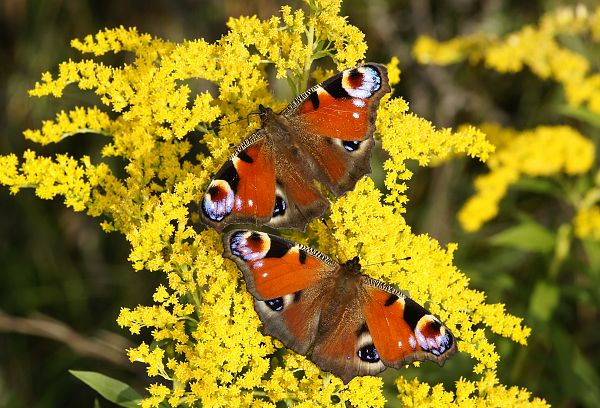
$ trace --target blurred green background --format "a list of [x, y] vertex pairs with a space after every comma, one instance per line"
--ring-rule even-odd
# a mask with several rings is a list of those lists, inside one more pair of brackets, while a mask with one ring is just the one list
[[[151, 303], [151, 293], [162, 277], [158, 274], [134, 273], [127, 261], [129, 246], [121, 235], [103, 233], [95, 219], [65, 208], [60, 200], [41, 201], [29, 190], [12, 197], [4, 187], [0, 192], [0, 407], [91, 406], [98, 395], [68, 373], [69, 369], [98, 371], [127, 382], [140, 391], [149, 383], [141, 366], [129, 364], [121, 350], [131, 345], [128, 335], [115, 324], [119, 308]], [[417, 233], [426, 232], [443, 243], [458, 242], [457, 265], [471, 277], [473, 287], [486, 291], [489, 301], [507, 303], [509, 312], [522, 317], [533, 330], [527, 349], [499, 339], [497, 345], [503, 357], [499, 370], [503, 384], [523, 386], [558, 407], [600, 406], [600, 332], [599, 328], [600, 282], [585, 275], [592, 272], [574, 244], [570, 260], [560, 270], [558, 304], [545, 319], [529, 312], [535, 285], [548, 271], [549, 256], [491, 245], [489, 237], [513, 224], [523, 210], [552, 230], [573, 215], [561, 202], [533, 193], [512, 193], [503, 201], [501, 215], [477, 234], [464, 234], [456, 222], [456, 212], [471, 193], [473, 177], [486, 170], [481, 164], [461, 158], [436, 168], [413, 169], [416, 173], [410, 185], [407, 218]], [[368, 60], [386, 62], [394, 55], [400, 57], [402, 73], [397, 93], [409, 101], [412, 111], [440, 126], [456, 126], [465, 122], [496, 121], [522, 130], [541, 124], [568, 123], [598, 141], [598, 129], [556, 113], [563, 102], [561, 88], [526, 71], [510, 76], [463, 64], [442, 68], [416, 64], [409, 51], [418, 35], [427, 34], [441, 40], [478, 31], [505, 34], [537, 21], [544, 12], [571, 2], [549, 1], [454, 0], [441, 2], [421, 0], [347, 0], [342, 12], [368, 36]], [[26, 94], [44, 71], [54, 71], [60, 61], [81, 57], [68, 46], [71, 39], [95, 33], [105, 27], [136, 26], [138, 30], [174, 41], [203, 37], [214, 42], [225, 32], [227, 17], [256, 14], [263, 19], [276, 13], [282, 2], [233, 0], [181, 1], [4, 0], [0, 1], [0, 155], [35, 147], [40, 154], [68, 153], [97, 155], [101, 142], [91, 134], [41, 149], [21, 137], [23, 129], [40, 127], [42, 120], [54, 117], [57, 108], [52, 98], [32, 99]], [[598, 48], [589, 48], [589, 59], [597, 72], [600, 55]]]

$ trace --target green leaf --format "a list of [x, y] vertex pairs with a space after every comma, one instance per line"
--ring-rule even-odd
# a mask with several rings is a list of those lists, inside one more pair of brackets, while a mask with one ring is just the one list
[[524, 191], [545, 194], [549, 194], [557, 196], [563, 196], [564, 194], [560, 187], [554, 180], [547, 178], [521, 176], [516, 183], [515, 183], [510, 187], [512, 188]]
[[584, 268], [583, 272], [587, 272], [597, 283], [599, 283], [600, 277], [600, 242], [592, 238], [586, 238], [581, 241], [590, 266], [589, 268]]
[[539, 280], [536, 284], [530, 299], [529, 311], [532, 315], [541, 321], [545, 322], [549, 321], [554, 311], [558, 305], [560, 296], [560, 290], [555, 284]]
[[508, 247], [529, 251], [545, 253], [551, 252], [554, 248], [555, 242], [555, 235], [549, 230], [540, 224], [533, 221], [527, 221], [515, 226], [507, 229], [489, 238], [492, 245]]
[[576, 107], [568, 105], [563, 105], [557, 109], [559, 113], [582, 121], [597, 128], [600, 128], [600, 115], [597, 114], [583, 107]]
[[132, 408], [139, 408], [142, 397], [141, 395], [128, 385], [105, 375], [96, 372], [86, 371], [81, 371], [69, 370], [70, 373], [93, 389], [109, 401], [123, 407]]
[[313, 59], [316, 60], [326, 57], [331, 55], [331, 52], [328, 50], [322, 50], [315, 52], [313, 55]]
[[579, 348], [576, 348], [575, 357], [573, 363], [573, 371], [582, 381], [582, 387], [585, 391], [583, 398], [590, 406], [600, 406], [600, 377], [596, 370], [587, 357], [583, 354]]

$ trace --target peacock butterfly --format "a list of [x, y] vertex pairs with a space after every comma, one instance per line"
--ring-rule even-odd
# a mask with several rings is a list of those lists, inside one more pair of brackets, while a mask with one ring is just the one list
[[382, 96], [390, 91], [386, 67], [375, 63], [368, 63], [341, 72], [302, 93], [279, 114], [261, 105], [259, 111], [262, 127], [243, 141], [214, 177], [202, 199], [200, 214], [203, 222], [219, 231], [228, 225], [236, 223], [250, 223], [278, 228], [287, 227], [303, 230], [310, 220], [323, 214], [330, 204], [315, 183], [316, 180], [337, 197], [351, 190], [359, 179], [370, 171], [370, 160], [377, 109]]
[[387, 367], [399, 368], [413, 361], [431, 360], [441, 365], [457, 350], [456, 341], [450, 330], [428, 311], [395, 288], [362, 274], [358, 256], [341, 265], [314, 249], [266, 233], [249, 230], [233, 230], [223, 235], [224, 256], [234, 261], [243, 273], [247, 288], [255, 299], [255, 309], [263, 324], [265, 333], [278, 339], [297, 353], [305, 355], [322, 369], [339, 376], [345, 384], [356, 376], [377, 374]]

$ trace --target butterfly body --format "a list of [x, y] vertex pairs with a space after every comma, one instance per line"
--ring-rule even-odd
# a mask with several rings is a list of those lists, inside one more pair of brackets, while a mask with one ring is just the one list
[[315, 182], [338, 197], [353, 188], [358, 179], [370, 172], [370, 156], [374, 141], [372, 135], [375, 128], [376, 110], [382, 96], [390, 91], [385, 66], [369, 63], [339, 73], [300, 95], [281, 113], [275, 113], [272, 109], [260, 106], [259, 111], [262, 127], [243, 141], [215, 176], [202, 199], [200, 216], [203, 222], [219, 231], [229, 224], [240, 223], [262, 224], [277, 228], [284, 227], [303, 229], [310, 220], [321, 215], [329, 207], [329, 202]]
[[307, 356], [324, 370], [339, 376], [345, 383], [358, 375], [373, 375], [382, 371], [388, 366], [398, 368], [413, 361], [431, 360], [441, 364], [457, 350], [454, 336], [436, 317], [395, 288], [362, 274], [358, 256], [341, 265], [314, 249], [265, 233], [247, 230], [233, 230], [223, 236], [224, 256], [234, 261], [242, 271], [249, 291], [255, 297], [255, 308], [264, 326], [265, 333], [279, 339], [288, 347]]

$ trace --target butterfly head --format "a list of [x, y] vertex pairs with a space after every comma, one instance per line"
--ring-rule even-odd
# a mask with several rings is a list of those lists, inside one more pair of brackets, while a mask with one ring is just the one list
[[260, 118], [261, 122], [261, 126], [264, 128], [268, 122], [272, 121], [275, 115], [275, 114], [272, 109], [261, 104], [259, 104], [259, 112], [258, 114]]
[[361, 269], [360, 260], [358, 256], [356, 256], [351, 259], [347, 261], [343, 264], [344, 269], [354, 274], [359, 275], [361, 271]]

